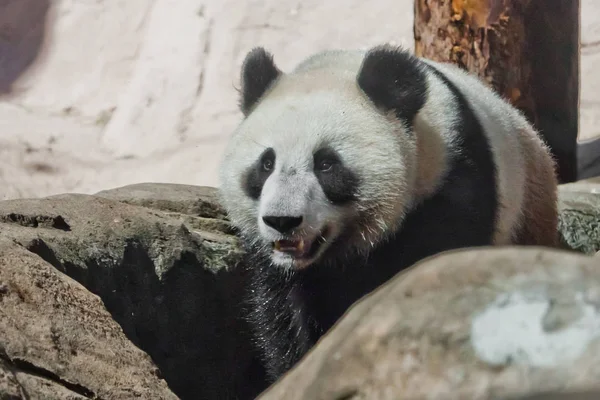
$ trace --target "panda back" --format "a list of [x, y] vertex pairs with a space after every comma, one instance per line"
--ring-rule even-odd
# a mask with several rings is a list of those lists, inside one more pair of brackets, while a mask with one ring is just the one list
[[[435, 69], [438, 80], [444, 78], [460, 92], [482, 128], [481, 132], [485, 137], [494, 165], [494, 174], [489, 183], [494, 183], [498, 205], [494, 242], [500, 244], [509, 243], [516, 225], [518, 225], [524, 196], [526, 178], [524, 164], [524, 156], [521, 141], [523, 131], [534, 132], [528, 123], [518, 110], [509, 104], [489, 88], [477, 77], [467, 73], [454, 65], [423, 60], [429, 67]], [[472, 143], [463, 141], [462, 146], [472, 146]]]

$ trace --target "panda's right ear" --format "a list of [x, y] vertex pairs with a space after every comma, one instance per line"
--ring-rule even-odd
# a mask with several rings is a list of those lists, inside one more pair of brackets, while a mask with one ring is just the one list
[[246, 117], [252, 109], [273, 83], [282, 73], [274, 63], [273, 56], [262, 47], [256, 47], [247, 54], [242, 65], [241, 72], [241, 93], [239, 101], [239, 107]]

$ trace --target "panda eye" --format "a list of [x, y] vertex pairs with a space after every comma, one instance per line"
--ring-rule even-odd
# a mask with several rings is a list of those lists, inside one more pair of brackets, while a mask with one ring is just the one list
[[331, 170], [333, 165], [333, 162], [329, 160], [323, 160], [318, 163], [318, 170], [322, 172], [327, 172]]
[[323, 173], [332, 173], [336, 165], [342, 164], [340, 157], [336, 151], [329, 147], [323, 147], [318, 150], [314, 153], [313, 158], [314, 172], [322, 174]]
[[267, 159], [263, 161], [262, 166], [265, 171], [271, 171], [273, 168], [274, 163], [273, 162], [271, 159]]

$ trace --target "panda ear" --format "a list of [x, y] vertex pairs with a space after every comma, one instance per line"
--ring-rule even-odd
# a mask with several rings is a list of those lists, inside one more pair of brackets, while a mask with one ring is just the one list
[[376, 106], [386, 111], [393, 110], [398, 118], [411, 122], [415, 116], [425, 103], [427, 93], [426, 76], [420, 61], [413, 55], [401, 48], [388, 45], [381, 45], [373, 48], [366, 53], [357, 76], [358, 85]]
[[241, 95], [239, 101], [239, 106], [244, 115], [247, 116], [255, 105], [271, 85], [282, 73], [273, 61], [273, 56], [262, 47], [256, 47], [247, 54], [242, 65], [241, 72]]

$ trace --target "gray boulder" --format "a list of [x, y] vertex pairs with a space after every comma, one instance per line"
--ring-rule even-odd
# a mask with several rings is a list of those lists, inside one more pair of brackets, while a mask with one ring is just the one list
[[[215, 189], [177, 185], [142, 184], [100, 193], [96, 196], [69, 194], [39, 199], [23, 199], [0, 202], [0, 237], [60, 276], [73, 279], [102, 300], [104, 306], [131, 342], [149, 355], [173, 392], [183, 399], [234, 399], [251, 398], [260, 388], [253, 387], [254, 375], [263, 373], [255, 364], [245, 335], [246, 327], [240, 316], [240, 298], [243, 268], [239, 266], [241, 252], [221, 209], [215, 201]], [[14, 338], [0, 335], [0, 349], [13, 342]], [[71, 325], [72, 335], [77, 335], [77, 325]], [[68, 287], [61, 296], [72, 296]], [[106, 354], [120, 353], [107, 347]], [[95, 376], [90, 366], [88, 374]], [[36, 319], [32, 313], [27, 319]]]
[[576, 392], [591, 389], [600, 390], [600, 262], [594, 258], [565, 251], [513, 247], [509, 248], [454, 251], [435, 256], [412, 267], [354, 305], [305, 358], [261, 396], [260, 400], [409, 399], [506, 399], [543, 393]]
[[169, 389], [150, 357], [134, 345], [106, 310], [99, 297], [93, 294], [16, 241], [7, 239], [4, 235], [0, 240], [0, 399], [121, 399], [144, 398], [172, 400], [178, 399]]
[[600, 181], [597, 177], [596, 179], [577, 182], [565, 185], [561, 185], [559, 193], [559, 207], [560, 213], [559, 228], [565, 248], [585, 253], [590, 254], [600, 251]]

